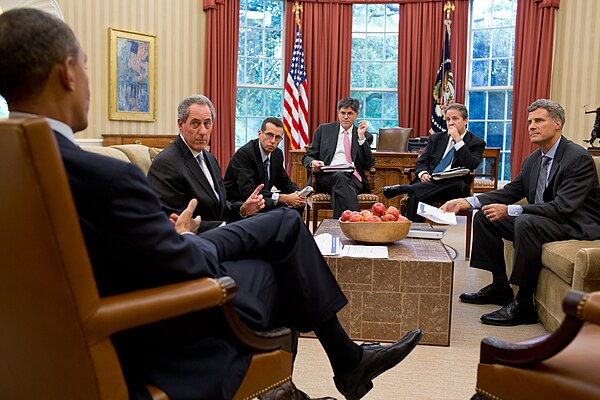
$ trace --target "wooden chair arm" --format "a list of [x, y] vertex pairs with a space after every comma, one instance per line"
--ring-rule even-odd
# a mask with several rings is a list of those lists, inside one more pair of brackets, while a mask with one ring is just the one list
[[566, 314], [565, 319], [556, 331], [550, 334], [518, 343], [511, 343], [492, 338], [484, 338], [481, 344], [480, 362], [485, 364], [528, 365], [543, 361], [555, 355], [564, 349], [575, 338], [587, 317], [591, 322], [598, 324], [600, 320], [600, 292], [595, 292], [591, 295], [581, 292], [571, 291], [566, 296], [563, 302], [563, 308]]

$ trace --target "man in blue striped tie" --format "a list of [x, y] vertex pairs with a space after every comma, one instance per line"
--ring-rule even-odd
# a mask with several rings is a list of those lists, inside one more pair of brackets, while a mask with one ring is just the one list
[[417, 207], [419, 202], [430, 203], [437, 201], [442, 201], [469, 195], [469, 175], [440, 180], [433, 180], [431, 174], [458, 167], [473, 170], [479, 166], [485, 145], [483, 140], [467, 130], [468, 112], [464, 105], [457, 103], [452, 103], [445, 109], [445, 117], [448, 128], [448, 132], [435, 133], [431, 135], [424, 153], [419, 157], [415, 166], [416, 177], [410, 185], [399, 185], [387, 186], [383, 187], [383, 193], [386, 198], [392, 198], [402, 194], [409, 194], [405, 216], [414, 222], [424, 222], [424, 218], [417, 214]]

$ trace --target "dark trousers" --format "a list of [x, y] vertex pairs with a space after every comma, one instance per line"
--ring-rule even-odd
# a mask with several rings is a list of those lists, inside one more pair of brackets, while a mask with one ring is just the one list
[[498, 273], [506, 272], [503, 239], [512, 240], [514, 247], [513, 269], [509, 282], [533, 293], [537, 286], [541, 265], [541, 250], [544, 243], [566, 239], [568, 235], [560, 223], [543, 216], [526, 214], [516, 217], [509, 217], [503, 221], [491, 222], [485, 217], [482, 211], [475, 213], [473, 221], [473, 241], [470, 266]]
[[437, 201], [445, 201], [457, 198], [464, 197], [469, 195], [469, 186], [463, 179], [449, 179], [440, 181], [422, 182], [417, 178], [411, 185], [415, 192], [409, 195], [407, 202], [407, 206], [405, 216], [413, 222], [423, 222], [426, 220], [417, 214], [418, 203], [423, 202], [432, 205]]
[[352, 173], [342, 172], [335, 172], [331, 173], [323, 173], [319, 174], [317, 182], [317, 192], [330, 193], [332, 198], [333, 218], [339, 218], [344, 210], [359, 211], [357, 195], [360, 193], [365, 193], [369, 191], [369, 187], [365, 180], [361, 183]]

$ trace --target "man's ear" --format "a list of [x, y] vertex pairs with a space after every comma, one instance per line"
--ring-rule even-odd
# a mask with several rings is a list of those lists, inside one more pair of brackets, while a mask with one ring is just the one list
[[58, 76], [62, 85], [68, 90], [71, 91], [75, 90], [75, 76], [74, 69], [76, 65], [76, 61], [72, 56], [68, 56], [59, 64], [54, 67], [58, 69]]

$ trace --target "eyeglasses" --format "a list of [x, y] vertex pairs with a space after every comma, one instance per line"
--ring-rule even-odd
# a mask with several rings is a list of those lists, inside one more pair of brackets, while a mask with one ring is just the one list
[[274, 135], [273, 133], [269, 132], [263, 132], [264, 136], [265, 134], [269, 140], [273, 140], [273, 139], [277, 142], [281, 141], [283, 138], [283, 136], [281, 135]]
[[356, 115], [356, 113], [352, 111], [344, 112], [346, 111], [339, 111], [339, 114], [343, 117], [351, 117], [355, 115]]

